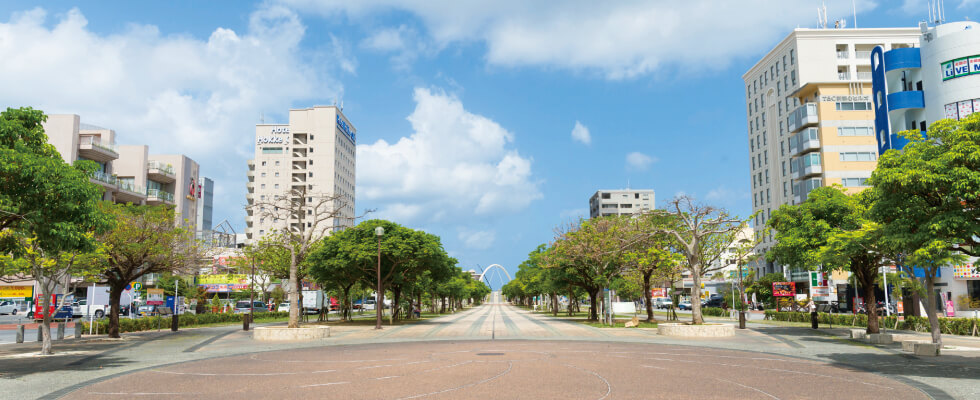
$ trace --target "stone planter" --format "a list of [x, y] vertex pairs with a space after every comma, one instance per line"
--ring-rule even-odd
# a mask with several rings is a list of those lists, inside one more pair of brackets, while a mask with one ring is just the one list
[[287, 328], [286, 326], [258, 327], [254, 328], [253, 333], [253, 339], [260, 341], [278, 342], [297, 341], [313, 341], [325, 339], [330, 336], [330, 328], [327, 326], [321, 326], [314, 325], [310, 326], [302, 326], [299, 328]]
[[676, 323], [660, 323], [658, 326], [658, 333], [663, 336], [682, 337], [707, 338], [724, 337], [730, 337], [735, 336], [735, 326], [728, 324], [708, 323], [700, 325], [692, 325]]

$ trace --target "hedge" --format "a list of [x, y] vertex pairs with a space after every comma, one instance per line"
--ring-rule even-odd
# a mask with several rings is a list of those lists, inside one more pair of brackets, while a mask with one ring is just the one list
[[[119, 317], [119, 327], [121, 333], [161, 329], [170, 329], [171, 316], [151, 316], [134, 319]], [[181, 314], [178, 321], [180, 327], [191, 327], [199, 325], [227, 322], [241, 322], [245, 314], [223, 313], [207, 313], [203, 314]], [[285, 318], [289, 316], [289, 312], [257, 312], [254, 319]], [[108, 319], [104, 318], [93, 322], [93, 334], [107, 333], [108, 329]], [[87, 333], [89, 329], [89, 321], [82, 321], [82, 330]]]
[[[980, 319], [972, 318], [955, 318], [939, 317], [940, 332], [947, 334], [976, 336], [980, 331]], [[930, 325], [927, 317], [906, 316], [904, 321], [898, 321], [896, 316], [879, 316], [880, 326], [888, 329], [909, 330], [919, 332], [926, 332], [930, 331]], [[867, 314], [838, 314], [818, 313], [818, 323], [846, 326], [867, 327]], [[811, 322], [810, 313], [796, 312], [779, 312], [772, 310], [765, 310], [765, 319], [793, 322]]]
[[702, 307], [701, 310], [703, 316], [724, 317], [729, 316], [729, 312], [723, 308], [713, 307]]

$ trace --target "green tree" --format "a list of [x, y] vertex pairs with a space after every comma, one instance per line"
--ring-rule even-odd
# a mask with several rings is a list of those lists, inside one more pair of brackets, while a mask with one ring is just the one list
[[[43, 112], [29, 108], [8, 109], [0, 114], [0, 255], [0, 277], [11, 277], [15, 279], [30, 275], [39, 283], [42, 307], [46, 310], [50, 305], [51, 296], [59, 287], [67, 291], [67, 279], [70, 275], [86, 273], [94, 260], [101, 256], [91, 233], [106, 230], [112, 221], [97, 208], [103, 191], [89, 181], [89, 176], [95, 169], [95, 163], [88, 161], [77, 161], [73, 167], [64, 161], [53, 145], [48, 144], [42, 125], [46, 118]], [[50, 316], [45, 313], [41, 326], [42, 334], [42, 354], [51, 354]]]
[[121, 295], [127, 285], [150, 273], [185, 273], [190, 271], [202, 257], [193, 236], [193, 232], [181, 226], [175, 226], [173, 206], [141, 206], [125, 204], [105, 204], [106, 212], [114, 216], [115, 222], [114, 227], [96, 236], [104, 247], [107, 256], [102, 266], [101, 277], [109, 287], [110, 305], [108, 335], [113, 338], [119, 338], [119, 316]]
[[627, 243], [624, 261], [630, 276], [641, 283], [641, 289], [643, 293], [648, 322], [655, 322], [652, 300], [652, 288], [653, 282], [665, 280], [676, 274], [684, 258], [678, 251], [673, 239], [665, 230], [676, 228], [676, 220], [668, 214], [662, 213], [649, 213], [635, 220], [630, 220], [627, 235], [624, 239]]
[[616, 222], [618, 217], [601, 217], [581, 221], [578, 227], [569, 227], [559, 232], [547, 258], [546, 267], [560, 269], [560, 274], [570, 283], [583, 289], [590, 298], [589, 320], [598, 320], [598, 291], [609, 286], [613, 278], [619, 276], [623, 269], [621, 261], [622, 244], [620, 240], [620, 231], [623, 225]]
[[767, 255], [768, 261], [776, 261], [802, 270], [833, 269], [851, 271], [856, 277], [863, 291], [868, 318], [867, 333], [879, 333], [875, 292], [875, 281], [879, 268], [886, 264], [887, 257], [881, 246], [882, 242], [878, 225], [868, 219], [865, 193], [848, 195], [838, 186], [815, 188], [808, 195], [806, 201], [798, 205], [785, 205], [773, 212], [767, 226], [776, 231], [776, 244]]
[[873, 220], [881, 224], [882, 241], [901, 256], [900, 264], [911, 276], [913, 266], [924, 270], [924, 293], [933, 343], [942, 344], [936, 305], [935, 280], [940, 267], [951, 262], [961, 262], [964, 256], [980, 256], [980, 113], [960, 121], [946, 120], [937, 121], [928, 128], [928, 139], [915, 130], [901, 133], [911, 141], [900, 151], [890, 150], [881, 156], [869, 182], [872, 186], [870, 215]]

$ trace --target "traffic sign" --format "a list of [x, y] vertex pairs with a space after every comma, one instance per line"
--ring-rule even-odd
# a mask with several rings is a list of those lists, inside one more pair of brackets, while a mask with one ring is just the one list
[[133, 286], [136, 291], [138, 291], [142, 289], [142, 284], [137, 282], [138, 283], [133, 283]]

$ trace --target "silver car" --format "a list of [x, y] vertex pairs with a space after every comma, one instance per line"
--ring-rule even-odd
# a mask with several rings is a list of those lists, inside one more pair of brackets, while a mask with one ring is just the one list
[[0, 315], [5, 315], [7, 314], [12, 315], [16, 315], [18, 311], [19, 307], [18, 305], [10, 301], [4, 301], [0, 303]]

